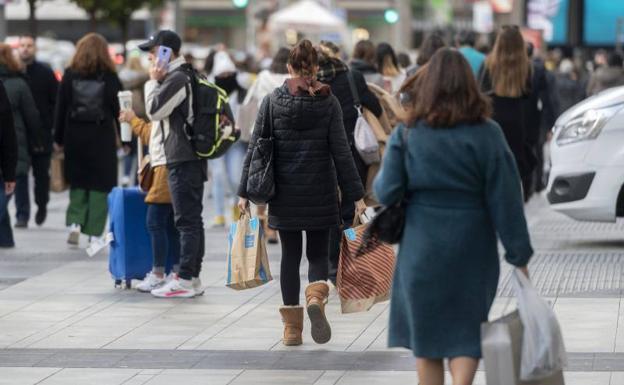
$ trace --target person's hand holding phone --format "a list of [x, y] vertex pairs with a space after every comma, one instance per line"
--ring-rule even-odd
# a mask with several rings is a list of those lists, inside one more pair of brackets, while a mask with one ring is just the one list
[[154, 80], [160, 81], [164, 79], [168, 71], [168, 66], [172, 56], [172, 52], [171, 48], [164, 46], [159, 46], [156, 55], [154, 66], [150, 70], [150, 78]]

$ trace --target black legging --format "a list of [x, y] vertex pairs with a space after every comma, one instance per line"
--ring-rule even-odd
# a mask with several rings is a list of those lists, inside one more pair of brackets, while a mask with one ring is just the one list
[[[289, 306], [299, 305], [300, 289], [300, 266], [302, 255], [302, 231], [287, 231], [279, 230], [282, 252], [280, 280], [283, 301], [284, 305]], [[328, 280], [328, 269], [329, 229], [317, 231], [306, 231], [306, 253], [309, 263], [308, 277], [309, 282], [324, 281]]]

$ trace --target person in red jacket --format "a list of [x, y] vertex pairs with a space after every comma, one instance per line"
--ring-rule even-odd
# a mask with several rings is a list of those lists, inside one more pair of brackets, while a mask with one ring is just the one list
[[0, 248], [9, 248], [14, 247], [13, 235], [10, 222], [10, 217], [7, 209], [8, 199], [14, 191], [15, 187], [17, 159], [17, 141], [11, 107], [6, 91], [2, 82], [0, 80], [0, 120], [2, 123], [0, 126]]

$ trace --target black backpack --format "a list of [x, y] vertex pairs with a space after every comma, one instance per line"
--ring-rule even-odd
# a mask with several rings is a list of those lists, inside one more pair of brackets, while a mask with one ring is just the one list
[[180, 67], [190, 79], [190, 86], [193, 97], [193, 108], [194, 120], [192, 124], [185, 120], [185, 130], [197, 156], [203, 159], [214, 159], [223, 155], [240, 137], [240, 131], [236, 129], [233, 115], [228, 102], [228, 97], [225, 91], [209, 81], [189, 65], [184, 65]]
[[106, 85], [100, 76], [98, 79], [74, 79], [72, 82], [72, 100], [70, 108], [70, 118], [75, 121], [89, 123], [102, 123], [106, 117], [104, 104]]

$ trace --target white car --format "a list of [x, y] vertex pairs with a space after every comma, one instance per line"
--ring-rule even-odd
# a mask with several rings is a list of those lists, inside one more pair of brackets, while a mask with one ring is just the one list
[[616, 87], [602, 92], [579, 103], [562, 114], [555, 124], [551, 146], [551, 167], [547, 193], [547, 197], [553, 209], [577, 220], [586, 221], [615, 222], [617, 217], [624, 217], [624, 87]]

